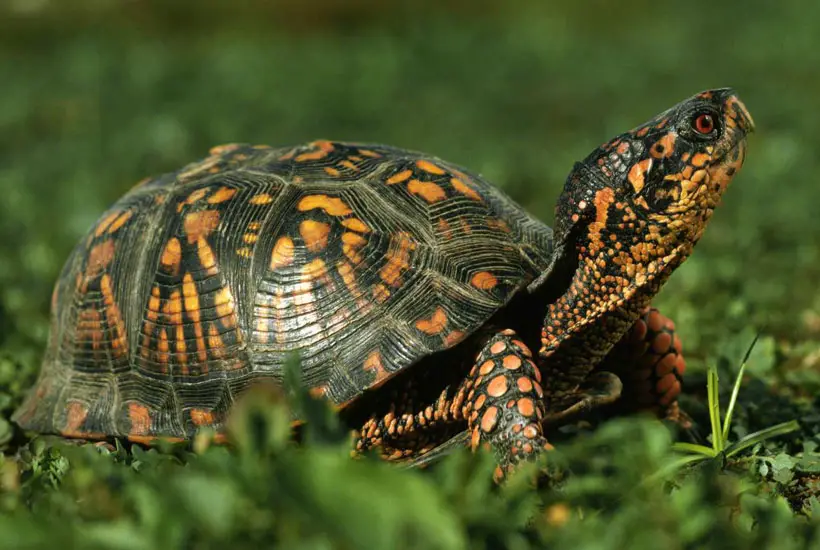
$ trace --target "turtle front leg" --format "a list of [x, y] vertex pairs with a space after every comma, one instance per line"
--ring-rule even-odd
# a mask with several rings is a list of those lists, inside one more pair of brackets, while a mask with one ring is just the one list
[[683, 376], [686, 367], [680, 339], [676, 333], [674, 323], [654, 308], [648, 306], [604, 362], [603, 368], [614, 372], [620, 376], [623, 382], [623, 389], [619, 407], [626, 412], [650, 411], [659, 417], [674, 421], [686, 429], [691, 428], [691, 420], [679, 407], [677, 399], [681, 391]]
[[544, 435], [541, 423], [546, 413], [546, 407], [539, 369], [533, 361], [531, 352], [513, 330], [507, 329], [495, 334], [485, 342], [465, 383], [467, 394], [462, 410], [468, 422], [471, 448], [475, 450], [479, 445], [486, 444], [493, 450], [499, 463], [495, 473], [496, 480], [500, 480], [520, 462], [535, 459], [542, 451], [553, 449]]

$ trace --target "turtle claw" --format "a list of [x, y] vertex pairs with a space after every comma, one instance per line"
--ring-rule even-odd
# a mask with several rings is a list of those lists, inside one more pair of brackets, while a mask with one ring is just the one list
[[558, 411], [547, 412], [542, 424], [567, 423], [586, 415], [591, 411], [602, 406], [612, 404], [620, 398], [623, 388], [622, 380], [616, 374], [606, 371], [598, 371], [590, 375], [579, 389], [571, 397], [575, 400], [567, 406], [562, 405]]

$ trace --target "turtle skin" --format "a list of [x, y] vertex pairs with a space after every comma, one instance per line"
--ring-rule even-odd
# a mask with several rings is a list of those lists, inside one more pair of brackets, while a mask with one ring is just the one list
[[[744, 162], [746, 134], [754, 128], [750, 115], [731, 89], [699, 93], [598, 148], [574, 167], [557, 202], [554, 232], [477, 174], [433, 156], [381, 145], [323, 141], [285, 148], [236, 144], [214, 148], [206, 159], [137, 185], [106, 212], [70, 254], [53, 292], [50, 338], [37, 383], [13, 418], [25, 429], [84, 439], [124, 437], [141, 443], [159, 437], [187, 440], [205, 425], [222, 434], [233, 403], [256, 382], [282, 382], [284, 361], [294, 352], [300, 353], [303, 384], [332, 403], [357, 434], [356, 451], [379, 449], [384, 458], [415, 460], [456, 440], [491, 447], [499, 460], [498, 476], [551, 448], [544, 428], [628, 395], [627, 407], [675, 417], [683, 365], [672, 325], [648, 307], [661, 285], [692, 250], [727, 185]], [[675, 360], [655, 361], [654, 355], [675, 351]]]

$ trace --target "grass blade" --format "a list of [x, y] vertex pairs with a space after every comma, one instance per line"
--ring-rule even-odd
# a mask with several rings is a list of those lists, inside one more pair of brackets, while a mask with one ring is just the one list
[[707, 389], [709, 410], [712, 432], [712, 445], [716, 454], [722, 452], [724, 448], [723, 432], [721, 426], [719, 395], [719, 388], [718, 386], [719, 378], [716, 365], [712, 364], [709, 368], [708, 373]]
[[736, 377], [723, 425], [722, 436], [725, 442], [728, 438], [729, 432], [734, 409], [745, 369], [747, 363], [751, 353], [759, 339], [760, 333], [758, 333], [751, 343], [745, 354]]
[[764, 440], [768, 439], [796, 431], [800, 428], [799, 424], [795, 419], [787, 422], [781, 423], [747, 435], [728, 447], [725, 454], [730, 457]]
[[716, 457], [718, 453], [716, 452], [714, 448], [703, 445], [684, 442], [676, 442], [671, 446], [674, 451], [697, 454], [712, 458]]
[[710, 457], [700, 454], [691, 454], [669, 462], [654, 473], [646, 477], [643, 481], [643, 485], [651, 484], [659, 480], [665, 479], [674, 474], [683, 467], [691, 463], [707, 460]]

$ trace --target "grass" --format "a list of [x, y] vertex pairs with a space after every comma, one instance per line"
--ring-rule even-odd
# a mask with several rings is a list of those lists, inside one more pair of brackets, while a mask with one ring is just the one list
[[[820, 43], [810, 22], [820, 19], [820, 7], [796, 0], [773, 4], [687, 2], [686, 7], [642, 2], [549, 3], [521, 0], [513, 10], [491, 2], [377, 3], [371, 0], [294, 2], [189, 3], [179, 0], [37, 2], [14, 0], [0, 6], [0, 360], [0, 548], [259, 548], [750, 548], [811, 548], [819, 545], [820, 423], [820, 229], [817, 214]], [[24, 435], [7, 420], [37, 373], [48, 330], [48, 297], [69, 250], [102, 211], [136, 181], [197, 159], [213, 144], [235, 141], [287, 144], [321, 137], [379, 141], [435, 153], [483, 173], [549, 223], [554, 201], [571, 165], [597, 144], [702, 88], [734, 85], [757, 120], [747, 162], [692, 257], [670, 280], [655, 303], [678, 324], [689, 366], [684, 406], [712, 440], [701, 448], [682, 446], [669, 428], [645, 419], [612, 419], [595, 428], [557, 433], [554, 462], [568, 474], [559, 488], [532, 489], [523, 475], [500, 489], [491, 484], [492, 457], [459, 452], [423, 471], [397, 469], [370, 459], [349, 460], [345, 434], [329, 411], [302, 394], [252, 396], [236, 416], [232, 449], [211, 445], [205, 435], [188, 448], [119, 447], [112, 451]], [[285, 417], [293, 407], [313, 415], [305, 447], [287, 444]]]

